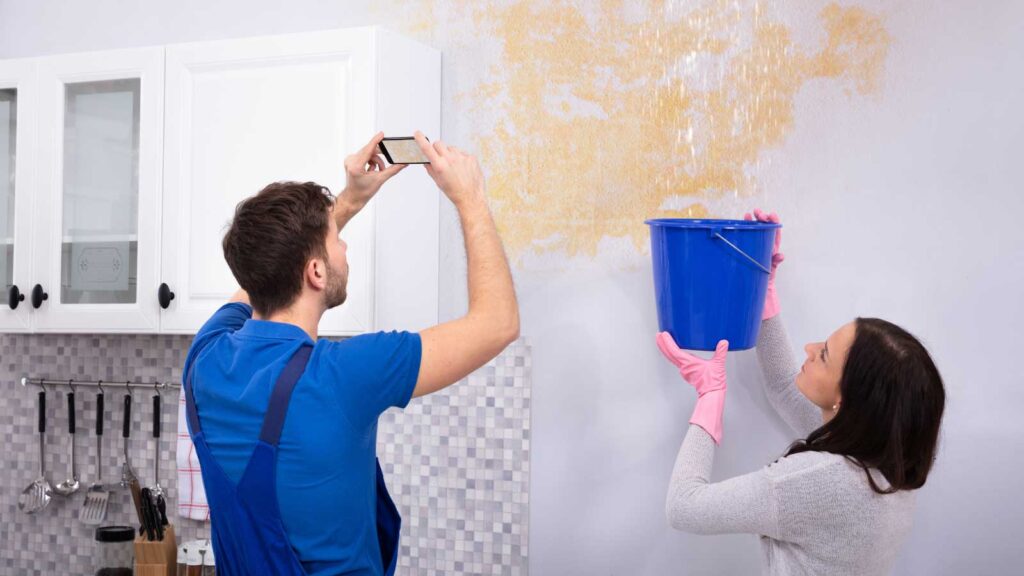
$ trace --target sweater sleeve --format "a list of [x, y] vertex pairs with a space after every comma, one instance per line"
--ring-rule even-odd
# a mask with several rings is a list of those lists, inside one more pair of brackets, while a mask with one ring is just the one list
[[695, 425], [690, 425], [677, 457], [669, 487], [665, 511], [669, 522], [674, 529], [699, 534], [749, 533], [779, 538], [778, 508], [773, 486], [765, 469], [716, 483], [709, 482], [716, 447], [713, 440], [705, 430]]
[[803, 395], [795, 385], [795, 379], [800, 370], [796, 362], [795, 356], [781, 320], [776, 316], [762, 322], [756, 348], [759, 362], [764, 378], [767, 398], [773, 407], [787, 424], [801, 437], [805, 437], [822, 425], [821, 411]]

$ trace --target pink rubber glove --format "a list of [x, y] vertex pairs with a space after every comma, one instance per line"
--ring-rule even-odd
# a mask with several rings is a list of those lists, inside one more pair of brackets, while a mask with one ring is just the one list
[[[780, 228], [776, 230], [771, 262], [771, 270], [766, 294], [762, 320], [766, 320], [779, 314], [780, 309], [779, 302], [775, 286], [776, 271], [779, 264], [784, 261], [784, 254], [780, 253], [781, 237], [782, 232]], [[756, 218], [757, 222], [780, 223], [779, 217], [775, 213], [767, 214], [758, 209], [754, 209], [753, 217], [748, 213], [744, 215], [744, 220], [750, 221]]]
[[679, 368], [680, 373], [686, 381], [696, 388], [698, 397], [690, 423], [700, 426], [712, 437], [716, 444], [720, 444], [722, 435], [722, 424], [725, 395], [727, 386], [725, 362], [728, 349], [728, 341], [722, 340], [718, 342], [715, 353], [711, 359], [705, 360], [679, 349], [669, 332], [660, 332], [657, 337], [657, 345], [665, 357]]

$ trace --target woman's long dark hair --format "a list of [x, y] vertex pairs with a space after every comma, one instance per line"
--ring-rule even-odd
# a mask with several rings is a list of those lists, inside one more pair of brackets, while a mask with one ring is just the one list
[[[873, 490], [880, 494], [920, 488], [924, 485], [934, 460], [945, 401], [945, 394], [941, 376], [927, 351], [914, 336], [892, 323], [874, 318], [857, 318], [856, 334], [847, 356], [840, 381], [841, 405], [834, 417], [803, 440], [792, 444], [786, 456], [809, 451], [828, 452], [844, 456], [864, 469]], [[878, 468], [891, 486], [882, 490], [871, 476], [870, 468]]]

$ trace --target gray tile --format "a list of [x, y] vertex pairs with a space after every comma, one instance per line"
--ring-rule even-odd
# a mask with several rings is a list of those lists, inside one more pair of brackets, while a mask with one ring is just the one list
[[[462, 574], [527, 575], [531, 360], [529, 347], [521, 339], [482, 369], [443, 392], [412, 401], [404, 412], [393, 410], [381, 416], [377, 448], [390, 488], [403, 517], [399, 573], [423, 575]], [[0, 379], [8, 386], [0, 401], [0, 575], [91, 574], [101, 550], [93, 540], [93, 528], [77, 521], [85, 490], [67, 499], [55, 496], [49, 507], [37, 515], [25, 515], [17, 509], [18, 495], [38, 474], [38, 435], [36, 431], [36, 390], [20, 387], [20, 377], [129, 379], [144, 381], [180, 381], [180, 367], [192, 339], [188, 336], [141, 335], [34, 335], [0, 334]], [[66, 477], [70, 467], [65, 389], [47, 390], [46, 466], [52, 484]], [[145, 483], [151, 479], [156, 453], [151, 435], [151, 392], [133, 389], [135, 399], [129, 457]], [[80, 477], [86, 486], [97, 478], [96, 441], [94, 434], [95, 388], [85, 388], [77, 393], [76, 455]], [[106, 387], [107, 415], [103, 438], [103, 460], [98, 466], [106, 483], [119, 479], [122, 450], [120, 404], [124, 388]], [[174, 455], [177, 424], [176, 394], [165, 395], [160, 443], [160, 479], [169, 496], [169, 511], [177, 498]], [[106, 524], [131, 524], [134, 513], [127, 492], [111, 493]], [[171, 517], [180, 541], [209, 537], [209, 524], [179, 518]]]

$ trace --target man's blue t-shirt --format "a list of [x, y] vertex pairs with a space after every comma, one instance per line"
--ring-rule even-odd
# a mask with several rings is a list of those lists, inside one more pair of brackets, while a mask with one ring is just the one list
[[376, 437], [378, 416], [390, 406], [404, 408], [411, 398], [418, 375], [421, 357], [420, 335], [406, 332], [384, 332], [357, 336], [339, 342], [322, 339], [315, 342], [297, 325], [252, 319], [252, 307], [242, 303], [229, 303], [220, 308], [198, 332], [185, 359], [185, 376], [195, 363], [193, 392], [206, 439], [215, 459], [233, 481], [239, 481], [255, 446], [272, 389], [285, 364], [303, 343], [315, 344], [305, 372], [294, 389], [279, 444], [276, 481], [281, 516], [291, 544], [309, 574], [381, 574], [382, 564], [376, 529]]

